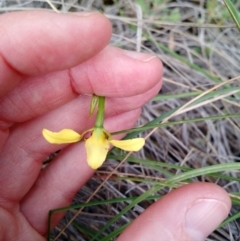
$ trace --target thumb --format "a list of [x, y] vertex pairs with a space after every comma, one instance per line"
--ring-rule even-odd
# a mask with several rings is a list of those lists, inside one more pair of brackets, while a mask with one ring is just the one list
[[193, 183], [181, 187], [171, 192], [155, 203], [134, 221], [124, 232], [117, 241], [129, 240], [136, 241], [154, 240], [169, 241], [204, 241], [207, 236], [212, 233], [227, 216], [230, 210], [231, 204], [229, 196], [225, 190], [215, 184], [209, 183]]

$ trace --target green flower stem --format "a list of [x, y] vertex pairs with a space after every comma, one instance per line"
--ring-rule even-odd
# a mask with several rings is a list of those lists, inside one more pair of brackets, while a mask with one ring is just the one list
[[97, 97], [99, 98], [97, 115], [95, 124], [95, 128], [103, 128], [104, 117], [105, 105], [105, 97], [101, 96]]

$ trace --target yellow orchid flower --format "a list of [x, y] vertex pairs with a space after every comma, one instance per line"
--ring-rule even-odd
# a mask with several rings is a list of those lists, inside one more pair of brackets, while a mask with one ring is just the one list
[[46, 129], [43, 129], [42, 133], [45, 139], [49, 142], [53, 144], [61, 144], [72, 143], [80, 141], [87, 133], [91, 133], [91, 136], [85, 140], [85, 146], [87, 154], [87, 160], [88, 164], [91, 168], [96, 169], [100, 167], [103, 163], [105, 161], [106, 157], [111, 145], [127, 151], [138, 151], [144, 146], [145, 142], [145, 138], [138, 138], [127, 140], [112, 140], [112, 136], [108, 131], [104, 129], [103, 125], [104, 119], [105, 97], [101, 96], [97, 96], [93, 95], [90, 108], [90, 117], [93, 113], [95, 108], [98, 104], [98, 109], [96, 118], [95, 127], [86, 131], [81, 135], [74, 131], [70, 129], [64, 129], [59, 132], [52, 132]]
[[110, 133], [108, 133], [105, 129], [96, 127], [93, 131], [91, 137], [87, 139], [85, 143], [85, 147], [87, 152], [87, 161], [90, 167], [94, 169], [98, 168], [102, 165], [106, 158], [108, 152], [110, 148], [110, 144], [123, 150], [130, 151], [138, 151], [143, 147], [145, 143], [145, 139], [143, 138], [136, 138], [128, 140], [112, 140], [111, 137]]
[[[111, 144], [114, 146], [127, 151], [138, 151], [144, 146], [145, 142], [145, 138], [136, 138], [128, 140], [112, 140], [110, 134], [104, 128], [100, 127], [96, 127], [88, 131], [92, 131], [92, 133], [90, 137], [85, 141], [85, 146], [87, 154], [87, 160], [88, 164], [91, 168], [96, 169], [102, 165], [105, 160]], [[82, 136], [76, 132], [70, 129], [64, 129], [59, 132], [52, 132], [44, 128], [42, 132], [45, 139], [49, 142], [53, 144], [61, 144], [72, 143], [80, 141], [83, 135]]]

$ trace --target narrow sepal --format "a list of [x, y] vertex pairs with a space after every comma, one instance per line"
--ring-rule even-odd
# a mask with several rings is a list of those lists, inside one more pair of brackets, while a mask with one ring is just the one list
[[53, 132], [43, 128], [42, 133], [44, 137], [49, 143], [54, 144], [61, 144], [72, 143], [77, 142], [81, 140], [81, 135], [74, 131], [70, 129], [64, 129], [58, 132]]
[[110, 143], [114, 146], [126, 151], [138, 151], [143, 147], [145, 143], [145, 139], [143, 138], [133, 138], [135, 139], [123, 140], [111, 140]]

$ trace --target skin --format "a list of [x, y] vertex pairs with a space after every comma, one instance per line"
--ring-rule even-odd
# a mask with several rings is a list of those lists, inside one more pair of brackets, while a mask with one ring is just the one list
[[[42, 11], [37, 12], [19, 12], [0, 15], [0, 165], [0, 241], [30, 240], [41, 241], [45, 240], [48, 210], [68, 205], [76, 193], [91, 177], [94, 171], [86, 164], [86, 155], [83, 142], [69, 145], [51, 145], [44, 140], [41, 134], [43, 127], [56, 132], [64, 128], [71, 128], [80, 133], [93, 125], [93, 121], [88, 118], [90, 98], [90, 94], [102, 95], [107, 97], [105, 127], [110, 131], [115, 131], [132, 127], [139, 116], [141, 106], [157, 94], [161, 87], [162, 65], [159, 59], [149, 55], [125, 51], [108, 45], [111, 34], [111, 24], [104, 16], [98, 13], [82, 14], [58, 14]], [[228, 214], [231, 204], [228, 194], [222, 188], [210, 183], [193, 183], [173, 191], [154, 204], [135, 220], [119, 238], [118, 241], [127, 240], [139, 241], [144, 240], [177, 240], [181, 241], [196, 240], [202, 240], [213, 231]], [[56, 151], [63, 148], [60, 154], [48, 167], [41, 171], [42, 161], [51, 153]], [[55, 216], [53, 225], [57, 223], [62, 216]]]

